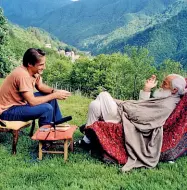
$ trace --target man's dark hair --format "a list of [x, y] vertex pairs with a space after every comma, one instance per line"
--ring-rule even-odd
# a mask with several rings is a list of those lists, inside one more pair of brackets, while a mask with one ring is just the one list
[[40, 49], [30, 48], [25, 52], [25, 53], [23, 57], [23, 65], [26, 67], [28, 67], [28, 64], [30, 64], [34, 66], [36, 63], [40, 62], [41, 57], [45, 56], [45, 52]]

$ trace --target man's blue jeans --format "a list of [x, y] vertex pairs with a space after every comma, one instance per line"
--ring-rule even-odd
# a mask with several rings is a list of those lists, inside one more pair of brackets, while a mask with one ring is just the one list
[[[1, 114], [0, 119], [4, 120], [13, 121], [27, 121], [37, 119], [39, 119], [39, 127], [43, 126], [44, 125], [48, 125], [52, 122], [54, 122], [59, 120], [62, 118], [62, 114], [61, 113], [58, 105], [57, 100], [52, 100], [47, 103], [44, 103], [39, 105], [33, 106], [28, 105], [13, 106]], [[45, 96], [45, 95], [39, 92], [34, 93], [35, 96]]]

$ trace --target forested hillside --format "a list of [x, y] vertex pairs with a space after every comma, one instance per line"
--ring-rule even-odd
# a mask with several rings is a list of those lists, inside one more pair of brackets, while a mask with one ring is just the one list
[[183, 64], [186, 69], [187, 67], [187, 13], [187, 9], [182, 11], [178, 14], [179, 15], [173, 17], [165, 22], [166, 23], [159, 24], [149, 28], [146, 30], [137, 34], [130, 38], [122, 40], [116, 40], [108, 44], [101, 52], [106, 53], [110, 53], [118, 51], [124, 52], [124, 46], [128, 45], [145, 47], [150, 50], [150, 55], [154, 57], [156, 62], [158, 63], [162, 62], [162, 60], [169, 58], [173, 59], [174, 60], [179, 61]]
[[[151, 0], [89, 0], [82, 0], [70, 3], [65, 6], [62, 5], [62, 1], [44, 1], [37, 1], [39, 2], [28, 0], [23, 3], [19, 0], [12, 0], [12, 5], [8, 4], [9, 3], [5, 4], [5, 0], [3, 0], [4, 4], [1, 5], [5, 10], [7, 17], [12, 21], [25, 26], [35, 26], [43, 28], [47, 31], [53, 34], [63, 41], [67, 43], [75, 46], [80, 48], [83, 46], [82, 41], [87, 38], [94, 37], [99, 39], [101, 35], [107, 35], [111, 32], [119, 28], [125, 26], [132, 21], [138, 17], [142, 17], [148, 19], [156, 14], [163, 12], [167, 7], [177, 0], [157, 0], [159, 1]], [[59, 7], [55, 9], [57, 2], [59, 3]], [[37, 18], [34, 21], [33, 15]], [[27, 5], [29, 5], [29, 10], [27, 10]], [[31, 23], [30, 18], [33, 19]], [[32, 14], [37, 12], [38, 14]], [[42, 9], [41, 12], [38, 10]], [[46, 13], [44, 16], [44, 11]], [[53, 11], [50, 10], [54, 9]]]
[[186, 38], [185, 29], [186, 18], [179, 13], [186, 10], [187, 4], [187, 0], [133, 0], [135, 1], [127, 0], [80, 0], [76, 1], [64, 0], [66, 1], [56, 0], [53, 1], [45, 0], [38, 1], [34, 0], [20, 1], [22, 0], [9, 0], [11, 1], [1, 0], [0, 5], [5, 9], [5, 14], [10, 21], [25, 26], [36, 26], [42, 28], [58, 37], [61, 40], [82, 50], [89, 51], [94, 55], [98, 55], [102, 53], [112, 53], [120, 51], [123, 52], [125, 45], [142, 46], [149, 49], [150, 55], [154, 56], [157, 64], [159, 64], [166, 58], [170, 58], [180, 62], [184, 65], [186, 64], [186, 60], [185, 56], [186, 52], [185, 41]]
[[[67, 57], [57, 52], [57, 48], [63, 44], [51, 37], [44, 31], [34, 28], [23, 29], [8, 23], [6, 19], [3, 15], [0, 8], [0, 29], [1, 33], [0, 44], [0, 76], [3, 77], [7, 75], [13, 68], [21, 63], [22, 56], [26, 49], [32, 47], [41, 48], [46, 52], [47, 66], [43, 76], [43, 80], [56, 88], [63, 88], [73, 91], [78, 91], [87, 96], [95, 97], [104, 87], [111, 93], [113, 97], [120, 99], [137, 99], [139, 91], [142, 87], [145, 78], [149, 78], [152, 74], [156, 74], [159, 80], [169, 73], [177, 73], [186, 76], [186, 72], [184, 71], [182, 66], [179, 62], [173, 61], [170, 59], [166, 59], [161, 62], [159, 66], [155, 64], [154, 58], [146, 48], [138, 47], [131, 47], [129, 46], [125, 47], [125, 53], [114, 53], [110, 55], [99, 55], [91, 58], [83, 55], [77, 60], [73, 62]], [[49, 42], [51, 43], [53, 48], [49, 49], [44, 47], [45, 43]], [[181, 12], [185, 18], [186, 17], [185, 12]]]
[[71, 1], [69, 0], [26, 0], [28, 1], [22, 0], [1, 0], [0, 3], [0, 7], [3, 7], [5, 14], [10, 21], [17, 24], [24, 26], [30, 26], [31, 23], [33, 19], [37, 19], [36, 20], [48, 13], [59, 8], [71, 3]]
[[75, 46], [81, 48], [82, 46], [82, 41], [86, 38], [101, 35], [107, 35], [118, 28], [126, 25], [137, 17], [141, 15], [146, 18], [163, 11], [172, 3], [176, 0], [170, 0], [166, 1], [162, 0], [157, 1], [149, 0], [101, 0], [88, 1], [86, 0], [80, 0], [82, 1], [75, 2], [59, 9], [49, 13], [39, 21], [35, 23], [38, 27], [41, 27], [50, 32], [54, 34], [61, 39], [67, 43]]
[[64, 48], [67, 46], [66, 44], [61, 42], [56, 38], [45, 31], [37, 28], [31, 27], [24, 29], [12, 24], [10, 24], [8, 25], [9, 37], [9, 41], [8, 46], [11, 51], [15, 54], [17, 58], [20, 58], [23, 54], [25, 50], [26, 49], [30, 47], [46, 48], [46, 44], [51, 44], [51, 49], [56, 51], [60, 48]]
[[[187, 70], [187, 9], [183, 11], [182, 11], [176, 16], [162, 24], [149, 29], [139, 34], [132, 38], [127, 41], [127, 44], [141, 46], [148, 48], [150, 51], [150, 55], [154, 56], [157, 63], [159, 63], [163, 60], [169, 58], [178, 61], [180, 61]], [[121, 48], [125, 44], [121, 44]]]
[[[5, 18], [3, 14], [2, 9], [0, 9], [0, 64], [0, 76], [3, 77], [8, 73], [16, 66], [20, 64], [21, 64], [21, 60], [25, 51], [29, 48], [33, 47], [37, 48], [41, 48], [48, 52], [50, 54], [57, 54], [57, 50], [60, 49], [64, 49], [68, 47], [71, 48], [66, 44], [61, 42], [55, 37], [49, 34], [45, 31], [37, 28], [31, 27], [24, 29], [16, 25], [10, 24], [6, 18]], [[46, 48], [46, 44], [50, 44], [52, 48]]]
[[131, 21], [128, 24], [113, 31], [107, 35], [99, 36], [99, 39], [97, 36], [95, 37], [88, 38], [84, 40], [83, 39], [82, 46], [83, 48], [91, 50], [93, 54], [107, 53], [116, 52], [121, 50], [120, 45], [119, 46], [116, 44], [121, 44], [125, 45], [128, 39], [133, 37], [142, 32], [157, 25], [157, 27], [164, 23], [168, 20], [175, 16], [181, 11], [187, 8], [187, 3], [182, 1], [177, 1], [171, 5], [162, 13], [157, 14], [151, 17], [147, 17], [144, 15], [138, 15]]

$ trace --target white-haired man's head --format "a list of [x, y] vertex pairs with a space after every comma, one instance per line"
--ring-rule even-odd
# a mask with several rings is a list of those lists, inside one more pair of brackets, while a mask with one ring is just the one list
[[167, 97], [173, 94], [173, 95], [175, 94], [179, 95], [183, 95], [185, 92], [186, 83], [185, 78], [180, 75], [176, 74], [171, 74], [167, 76], [163, 81], [161, 87], [161, 89], [156, 90], [153, 96], [157, 98], [166, 97]]
[[174, 74], [168, 75], [170, 77], [174, 77], [171, 81], [171, 88], [174, 89], [172, 90], [177, 89], [178, 96], [179, 95], [183, 95], [185, 92], [186, 84], [186, 82], [185, 78], [180, 75]]

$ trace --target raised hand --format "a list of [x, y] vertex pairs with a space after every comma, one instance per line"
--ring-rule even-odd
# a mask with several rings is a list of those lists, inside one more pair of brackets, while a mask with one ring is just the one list
[[143, 90], [149, 92], [150, 92], [152, 88], [156, 87], [158, 82], [156, 79], [156, 77], [157, 76], [153, 75], [148, 79], [146, 80], [145, 85]]

